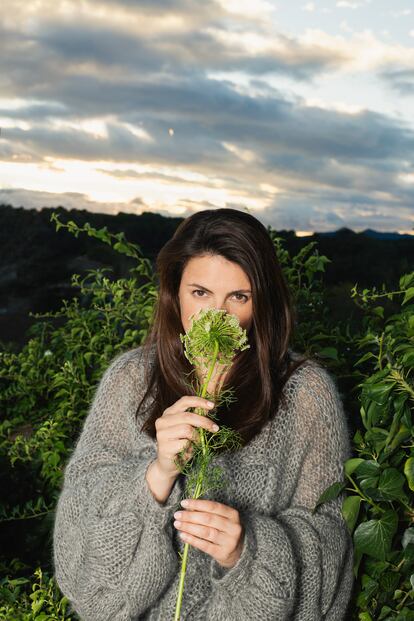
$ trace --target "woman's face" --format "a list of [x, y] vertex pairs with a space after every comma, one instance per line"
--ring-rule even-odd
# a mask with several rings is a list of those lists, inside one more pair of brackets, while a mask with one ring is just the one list
[[184, 330], [188, 333], [191, 323], [190, 316], [198, 313], [201, 309], [210, 308], [225, 309], [228, 313], [238, 316], [241, 327], [249, 331], [252, 321], [252, 296], [249, 278], [239, 265], [226, 259], [220, 255], [206, 255], [194, 257], [189, 260], [183, 272], [179, 289], [179, 296], [181, 319]]

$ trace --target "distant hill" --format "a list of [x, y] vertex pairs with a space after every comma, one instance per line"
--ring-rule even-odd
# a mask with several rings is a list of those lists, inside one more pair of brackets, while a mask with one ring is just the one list
[[[122, 213], [111, 215], [89, 212], [85, 210], [67, 210], [61, 207], [38, 210], [0, 204], [0, 341], [26, 342], [26, 329], [34, 320], [28, 316], [29, 311], [42, 312], [57, 310], [62, 306], [62, 298], [69, 299], [78, 292], [70, 286], [71, 273], [84, 274], [86, 270], [112, 266], [114, 278], [126, 276], [134, 260], [113, 252], [110, 247], [86, 235], [76, 238], [65, 229], [56, 230], [55, 224], [50, 222], [51, 212], [56, 211], [63, 222], [72, 220], [82, 227], [87, 221], [95, 228], [107, 227], [112, 234], [123, 231], [128, 240], [139, 245], [145, 256], [154, 262], [159, 250], [173, 234], [182, 218], [168, 217], [148, 212], [138, 215]], [[392, 233], [381, 233], [368, 229], [360, 234], [344, 227], [334, 232], [318, 233], [305, 237], [297, 237], [294, 231], [278, 231], [291, 255], [295, 255], [303, 247], [313, 241], [317, 242], [317, 250], [333, 261], [326, 266], [325, 282], [331, 289], [332, 295], [342, 296], [356, 281], [361, 286], [379, 285], [384, 282], [388, 287], [397, 286], [400, 274], [414, 271], [414, 237]], [[347, 300], [339, 305], [342, 313], [348, 312]]]
[[363, 234], [371, 237], [379, 239], [396, 240], [403, 238], [409, 239], [413, 239], [414, 236], [407, 234], [402, 234], [395, 232], [380, 232], [370, 229], [363, 230]]
[[406, 234], [401, 234], [397, 232], [382, 232], [376, 231], [372, 229], [366, 229], [361, 232], [357, 233], [346, 227], [342, 228], [332, 232], [325, 232], [317, 233], [318, 236], [323, 237], [336, 237], [339, 235], [344, 235], [348, 234], [355, 235], [361, 235], [373, 238], [385, 240], [414, 239], [414, 235]]

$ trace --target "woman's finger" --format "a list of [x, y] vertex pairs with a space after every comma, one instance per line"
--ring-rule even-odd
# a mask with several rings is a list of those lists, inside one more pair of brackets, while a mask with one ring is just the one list
[[191, 407], [199, 407], [208, 410], [214, 409], [214, 404], [210, 405], [210, 401], [202, 397], [195, 396], [189, 395], [185, 395], [179, 399], [165, 410], [165, 415], [170, 415], [184, 410], [184, 411]]
[[222, 546], [227, 541], [227, 537], [225, 533], [213, 527], [194, 523], [186, 522], [181, 523], [181, 525], [177, 525], [174, 521], [174, 525], [180, 532], [192, 535], [195, 537], [208, 541], [218, 546]]
[[170, 429], [178, 424], [192, 425], [194, 427], [201, 427], [211, 432], [218, 431], [215, 428], [216, 422], [206, 416], [205, 416], [194, 413], [181, 411], [174, 414], [174, 416], [165, 417], [163, 416], [157, 419], [159, 422], [157, 426], [160, 432], [166, 429]]
[[184, 511], [179, 511], [174, 514], [174, 518], [179, 521], [184, 525], [192, 525], [190, 524], [201, 526], [207, 528], [212, 528], [223, 533], [231, 533], [235, 532], [234, 527], [236, 525], [226, 518], [215, 514], [197, 511], [191, 511], [188, 510]]
[[239, 512], [234, 508], [222, 503], [215, 501], [203, 499], [186, 499], [180, 502], [185, 509], [190, 509], [194, 511], [202, 511], [225, 517], [236, 523], [240, 521]]

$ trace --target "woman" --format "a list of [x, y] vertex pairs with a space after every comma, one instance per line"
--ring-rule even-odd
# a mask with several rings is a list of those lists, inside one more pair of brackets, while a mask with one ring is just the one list
[[[350, 457], [349, 433], [336, 383], [324, 367], [288, 349], [295, 321], [292, 302], [267, 228], [251, 215], [232, 209], [202, 210], [183, 221], [158, 256], [159, 293], [150, 332], [145, 344], [117, 356], [103, 375], [73, 453], [65, 469], [64, 484], [57, 506], [54, 533], [55, 579], [83, 621], [173, 620], [180, 572], [179, 554], [187, 540], [191, 546], [181, 611], [182, 620], [339, 621], [345, 618], [352, 588], [353, 549], [351, 536], [341, 514], [342, 496], [313, 509], [320, 495], [330, 484], [343, 478], [343, 462]], [[185, 483], [173, 459], [185, 447], [185, 460], [190, 459], [197, 426], [212, 430], [208, 401], [189, 393], [188, 375], [193, 369], [185, 357], [179, 335], [189, 329], [191, 315], [206, 307], [222, 308], [238, 317], [248, 336], [250, 348], [238, 353], [227, 373], [219, 369], [208, 390], [227, 385], [235, 389], [236, 398], [228, 407], [217, 408], [219, 424], [230, 425], [240, 433], [245, 443], [237, 452], [222, 452], [214, 458], [225, 474], [227, 487], [180, 507]], [[206, 417], [187, 410], [197, 406], [207, 408]], [[201, 365], [196, 371], [202, 379], [204, 371]]]

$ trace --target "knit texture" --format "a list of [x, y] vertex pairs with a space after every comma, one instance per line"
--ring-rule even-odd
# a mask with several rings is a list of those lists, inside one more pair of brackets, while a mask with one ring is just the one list
[[[284, 388], [286, 403], [248, 444], [236, 452], [217, 455], [214, 462], [221, 467], [227, 482], [226, 487], [203, 496], [238, 509], [245, 531], [244, 547], [237, 563], [230, 569], [223, 568], [210, 555], [190, 546], [181, 612], [181, 621], [340, 621], [344, 619], [353, 584], [353, 548], [351, 535], [341, 514], [342, 495], [311, 512], [321, 493], [332, 483], [343, 479], [343, 462], [351, 456], [349, 432], [336, 382], [326, 370], [313, 361], [308, 361], [293, 373]], [[138, 347], [115, 357], [100, 380], [82, 430], [64, 470], [64, 481], [56, 509], [53, 536], [54, 576], [62, 592], [83, 621], [166, 621], [174, 618], [180, 570], [179, 553], [185, 547], [173, 525], [173, 515], [184, 496], [184, 476], [179, 474], [166, 502], [161, 505], [152, 494], [145, 479], [146, 469], [157, 456], [156, 441], [140, 431], [142, 421], [135, 422], [135, 412], [145, 390], [143, 348]], [[148, 412], [149, 398], [141, 416]]]

